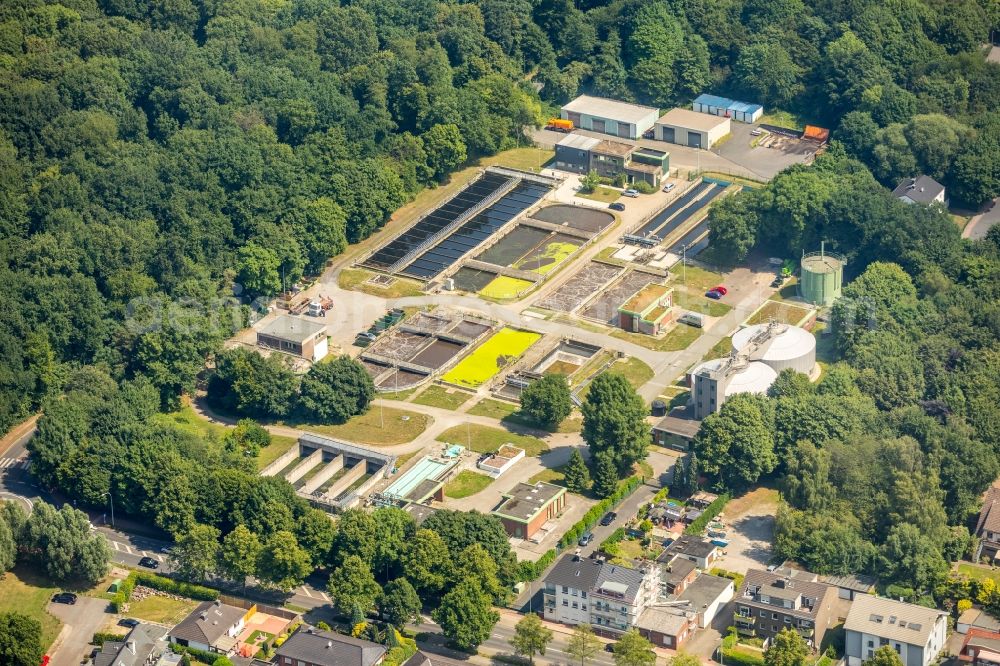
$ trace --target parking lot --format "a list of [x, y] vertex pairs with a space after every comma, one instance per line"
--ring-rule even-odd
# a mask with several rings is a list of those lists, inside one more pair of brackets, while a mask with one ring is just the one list
[[817, 144], [788, 136], [768, 135], [756, 137], [750, 135], [755, 126], [734, 121], [730, 138], [714, 150], [721, 156], [748, 169], [766, 179], [771, 179], [779, 172], [792, 165], [807, 162], [817, 150]]
[[722, 518], [729, 543], [717, 565], [729, 571], [744, 574], [750, 569], [766, 568], [774, 554], [772, 549], [775, 515], [777, 508], [777, 491], [761, 488], [733, 500], [727, 505]]

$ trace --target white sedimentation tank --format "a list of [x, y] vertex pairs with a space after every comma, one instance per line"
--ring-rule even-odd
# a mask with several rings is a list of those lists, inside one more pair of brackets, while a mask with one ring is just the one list
[[[752, 393], [765, 394], [777, 377], [777, 372], [764, 363], [752, 361], [744, 367], [728, 377], [724, 393], [727, 398], [740, 393]], [[695, 367], [690, 374], [690, 385], [695, 386], [695, 377], [699, 372], [716, 370], [726, 363], [727, 358], [720, 358], [707, 361]]]
[[[779, 325], [771, 338], [759, 346], [751, 356], [752, 361], [767, 364], [776, 374], [788, 368], [807, 375], [812, 372], [816, 362], [816, 338], [809, 332], [793, 325]], [[760, 324], [746, 327], [733, 335], [732, 345], [735, 350], [744, 349], [754, 337], [765, 332], [769, 324]]]

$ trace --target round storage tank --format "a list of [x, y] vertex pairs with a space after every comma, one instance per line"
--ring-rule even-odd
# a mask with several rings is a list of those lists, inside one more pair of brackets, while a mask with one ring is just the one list
[[[813, 335], [801, 328], [790, 325], [779, 325], [772, 336], [751, 353], [751, 359], [764, 363], [778, 373], [787, 367], [804, 374], [810, 374], [815, 366], [816, 348], [816, 341]], [[760, 324], [746, 327], [733, 335], [732, 344], [734, 349], [739, 350], [745, 348], [757, 335], [766, 332], [769, 324]]]
[[[752, 361], [742, 369], [731, 376], [725, 390], [725, 398], [741, 393], [754, 393], [765, 394], [777, 377], [777, 372], [767, 365], [757, 361]], [[704, 370], [716, 370], [729, 359], [721, 358], [707, 361], [695, 367], [690, 373], [690, 383], [694, 387], [695, 375]]]
[[825, 252], [816, 252], [803, 255], [801, 261], [801, 269], [800, 290], [803, 299], [811, 304], [823, 306], [830, 306], [841, 294], [843, 283], [843, 268], [846, 261], [841, 255]]

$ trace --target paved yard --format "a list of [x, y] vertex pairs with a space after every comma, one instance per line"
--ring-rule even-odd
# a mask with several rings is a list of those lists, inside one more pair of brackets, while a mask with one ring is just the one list
[[75, 605], [50, 603], [47, 610], [63, 622], [64, 626], [51, 651], [51, 666], [75, 666], [80, 663], [84, 656], [89, 654], [92, 648], [89, 643], [94, 633], [100, 629], [108, 617], [107, 611], [109, 602], [107, 600], [80, 596]]
[[[816, 150], [815, 144], [785, 137], [774, 139], [767, 137], [752, 137], [749, 132], [756, 126], [732, 121], [732, 136], [718, 148], [712, 151], [768, 180], [782, 170], [794, 164], [804, 163]], [[753, 139], [763, 139], [756, 147], [752, 147]]]
[[772, 544], [774, 529], [774, 519], [777, 507], [777, 491], [761, 488], [735, 499], [725, 509], [723, 517], [729, 543], [722, 558], [718, 562], [719, 567], [742, 574], [753, 568], [765, 568], [773, 555]]

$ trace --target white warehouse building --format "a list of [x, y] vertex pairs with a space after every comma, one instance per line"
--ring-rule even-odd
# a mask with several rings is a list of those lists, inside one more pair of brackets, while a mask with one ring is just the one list
[[655, 139], [663, 141], [696, 148], [709, 149], [716, 143], [731, 133], [731, 119], [680, 108], [674, 108], [658, 119], [655, 124]]
[[659, 109], [594, 96], [582, 95], [561, 107], [561, 118], [572, 121], [574, 127], [612, 135], [621, 138], [636, 140], [653, 127], [659, 114]]

